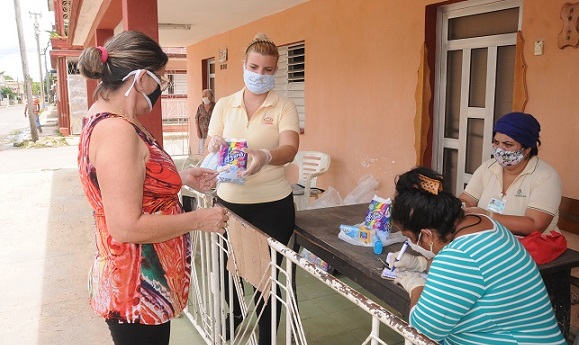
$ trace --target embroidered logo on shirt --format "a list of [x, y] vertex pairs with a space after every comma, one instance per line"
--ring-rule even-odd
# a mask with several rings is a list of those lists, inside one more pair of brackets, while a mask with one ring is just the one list
[[265, 116], [262, 121], [263, 124], [273, 124], [273, 118], [268, 116]]
[[518, 189], [515, 195], [515, 197], [527, 197], [527, 195], [525, 195], [521, 189]]

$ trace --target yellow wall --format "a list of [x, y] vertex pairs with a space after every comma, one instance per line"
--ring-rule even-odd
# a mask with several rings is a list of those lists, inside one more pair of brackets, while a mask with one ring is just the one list
[[[414, 148], [415, 91], [425, 28], [425, 6], [438, 1], [360, 0], [312, 0], [306, 3], [188, 47], [189, 109], [196, 109], [201, 88], [201, 60], [213, 57], [217, 58], [219, 49], [228, 48], [227, 70], [216, 65], [216, 99], [243, 88], [242, 63], [245, 48], [257, 32], [265, 32], [278, 46], [304, 40], [306, 45], [306, 126], [300, 145], [300, 150], [317, 150], [329, 153], [332, 158], [330, 172], [317, 181], [322, 187], [333, 186], [344, 197], [356, 186], [360, 177], [370, 173], [381, 181], [378, 194], [391, 197], [395, 175], [410, 169], [417, 161]], [[574, 183], [574, 176], [579, 173], [579, 164], [567, 157], [576, 157], [579, 150], [575, 137], [579, 125], [575, 115], [579, 106], [577, 87], [579, 64], [579, 49], [571, 48], [560, 50], [557, 46], [557, 36], [562, 26], [559, 13], [565, 0], [525, 0], [523, 6], [523, 36], [526, 40], [525, 57], [528, 67], [529, 102], [525, 111], [535, 114], [542, 125], [540, 155], [560, 171], [564, 184], [564, 195], [579, 198], [579, 184]], [[545, 40], [545, 55], [533, 56], [533, 42], [537, 39]], [[196, 152], [197, 140], [192, 140], [192, 152]], [[290, 179], [294, 178], [293, 170], [289, 170]]]

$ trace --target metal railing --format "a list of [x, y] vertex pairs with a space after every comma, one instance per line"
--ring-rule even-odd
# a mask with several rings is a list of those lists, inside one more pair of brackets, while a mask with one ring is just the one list
[[161, 103], [162, 111], [163, 135], [163, 145], [166, 152], [173, 156], [178, 156], [189, 155], [189, 115], [187, 103], [187, 98], [163, 98]]
[[[232, 301], [234, 290], [238, 293], [244, 319], [230, 344], [257, 344], [257, 321], [260, 316], [256, 307], [255, 297], [263, 295], [257, 290], [250, 299], [243, 295], [243, 281], [249, 281], [263, 291], [264, 295], [270, 294], [275, 300], [280, 301], [286, 316], [285, 329], [285, 344], [308, 344], [297, 304], [293, 270], [297, 268], [302, 269], [335, 291], [371, 316], [371, 331], [361, 344], [389, 344], [381, 338], [379, 332], [380, 324], [384, 324], [402, 336], [407, 344], [432, 345], [436, 343], [418, 332], [405, 321], [332, 275], [320, 269], [283, 244], [266, 235], [234, 214], [230, 214], [227, 237], [216, 234], [197, 231], [192, 232], [192, 278], [189, 304], [185, 314], [207, 344], [227, 344], [226, 329], [234, 329], [233, 316], [227, 305], [227, 300]], [[252, 267], [259, 264], [263, 265], [262, 274], [257, 280], [243, 269], [243, 258], [248, 259], [247, 253], [238, 250], [240, 245], [234, 242], [240, 239], [233, 230], [240, 228], [243, 232], [243, 238], [249, 238], [252, 246], [250, 257]], [[197, 201], [197, 207], [212, 207], [215, 198], [210, 194], [201, 193], [190, 189]], [[272, 303], [272, 344], [276, 344], [276, 307], [277, 303]], [[235, 289], [230, 289], [226, 299], [224, 285], [226, 278], [230, 286], [234, 285]], [[285, 263], [279, 266], [275, 259], [277, 253], [283, 255]], [[266, 247], [265, 258], [263, 252], [259, 243]], [[230, 264], [224, 268], [226, 255]], [[267, 300], [267, 296], [261, 298], [257, 302]], [[282, 294], [277, 294], [278, 287]], [[228, 238], [236, 240], [231, 242]]]

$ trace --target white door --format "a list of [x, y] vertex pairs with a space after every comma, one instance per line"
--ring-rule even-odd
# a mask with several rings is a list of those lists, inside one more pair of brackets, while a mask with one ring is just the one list
[[495, 121], [503, 115], [511, 111], [514, 80], [514, 70], [517, 35], [520, 25], [520, 0], [480, 1], [474, 0], [440, 7], [438, 12], [437, 33], [436, 84], [435, 92], [434, 117], [433, 168], [443, 174], [452, 193], [459, 195], [464, 189], [477, 167], [485, 160], [491, 157], [492, 129]]

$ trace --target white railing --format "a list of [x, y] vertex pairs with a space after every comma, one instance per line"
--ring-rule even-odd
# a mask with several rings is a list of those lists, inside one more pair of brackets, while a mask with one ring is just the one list
[[[406, 344], [432, 345], [437, 344], [418, 332], [403, 320], [332, 275], [320, 269], [283, 244], [270, 237], [230, 212], [230, 219], [228, 223], [228, 237], [234, 239], [233, 243], [221, 235], [196, 231], [192, 232], [192, 279], [189, 305], [185, 313], [207, 344], [226, 344], [226, 318], [229, 313], [225, 296], [224, 279], [228, 279], [230, 286], [235, 285], [235, 289], [229, 289], [228, 301], [233, 299], [233, 290], [237, 291], [244, 319], [230, 344], [257, 344], [257, 321], [261, 315], [256, 315], [255, 298], [257, 291], [249, 298], [243, 295], [242, 280], [247, 281], [270, 294], [275, 300], [280, 301], [286, 316], [285, 329], [285, 344], [308, 344], [297, 305], [293, 270], [297, 267], [310, 274], [372, 316], [370, 332], [362, 344], [389, 344], [380, 338], [379, 330], [380, 324], [384, 324], [405, 338]], [[189, 189], [195, 196], [198, 208], [211, 207], [214, 201], [214, 196]], [[261, 275], [257, 279], [254, 272], [246, 272], [242, 258], [251, 260], [251, 267], [262, 265]], [[276, 344], [275, 317], [277, 304], [272, 302], [272, 344]], [[251, 253], [245, 253], [238, 243], [244, 238], [251, 243]], [[280, 266], [275, 263], [276, 252], [284, 256], [286, 262]], [[227, 268], [222, 264], [226, 255], [233, 264], [229, 265], [229, 274], [224, 274]], [[233, 329], [233, 315], [229, 315], [229, 329]], [[241, 229], [243, 236], [236, 237], [236, 229]], [[282, 294], [276, 295], [278, 287]]]
[[161, 104], [163, 128], [163, 145], [166, 152], [173, 156], [178, 156], [189, 155], [189, 126], [188, 122], [189, 116], [187, 101], [187, 98], [163, 98]]

